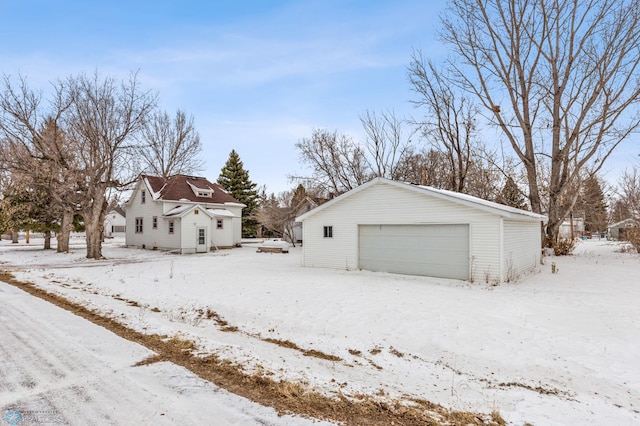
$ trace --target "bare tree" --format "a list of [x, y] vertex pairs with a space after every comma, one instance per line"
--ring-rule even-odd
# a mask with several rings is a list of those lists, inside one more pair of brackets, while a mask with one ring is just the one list
[[635, 107], [640, 99], [638, 72], [640, 40], [640, 17], [637, 0], [532, 0], [452, 0], [449, 9], [443, 17], [442, 39], [453, 49], [454, 57], [449, 62], [451, 73], [461, 87], [475, 95], [494, 124], [500, 128], [527, 172], [530, 205], [534, 212], [543, 213], [543, 208], [538, 173], [542, 163], [548, 163], [550, 169], [547, 209], [549, 219], [546, 235], [546, 245], [554, 245], [560, 225], [572, 206], [562, 201], [578, 179], [583, 168], [590, 167], [592, 173], [597, 172], [619, 143], [640, 125], [639, 116], [629, 109]]
[[135, 167], [134, 156], [138, 150], [135, 137], [142, 128], [148, 116], [155, 107], [156, 96], [147, 91], [141, 91], [136, 72], [132, 74], [127, 82], [119, 82], [111, 77], [101, 78], [97, 72], [90, 76], [85, 75], [71, 76], [64, 82], [59, 83], [59, 87], [67, 85], [72, 101], [66, 120], [69, 138], [77, 148], [79, 167], [82, 177], [80, 190], [82, 194], [80, 209], [86, 230], [87, 258], [102, 259], [102, 240], [104, 221], [108, 204], [109, 191], [127, 188], [137, 177], [139, 172]]
[[416, 122], [426, 140], [437, 150], [444, 154], [450, 170], [448, 189], [458, 192], [465, 192], [465, 185], [467, 176], [474, 160], [474, 143], [478, 143], [479, 134], [476, 122], [479, 111], [478, 107], [472, 103], [468, 96], [456, 90], [443, 72], [437, 70], [433, 63], [424, 59], [421, 52], [414, 52], [409, 70], [409, 78], [413, 91], [420, 97], [412, 102], [416, 107], [425, 107], [427, 111], [424, 121]]
[[[10, 172], [13, 182], [25, 188], [30, 188], [34, 193], [43, 194], [50, 198], [50, 206], [51, 214], [59, 214], [59, 227], [57, 252], [67, 252], [69, 248], [69, 237], [78, 200], [77, 187], [78, 176], [75, 161], [77, 152], [67, 139], [60, 125], [64, 115], [70, 107], [71, 100], [63, 85], [53, 85], [54, 92], [48, 105], [44, 105], [40, 95], [29, 88], [25, 79], [21, 77], [17, 85], [13, 85], [9, 76], [4, 76], [2, 96], [0, 98], [0, 131], [3, 137], [0, 147], [0, 155], [4, 160], [4, 166]], [[45, 248], [49, 247], [49, 241], [45, 238]]]
[[350, 136], [326, 130], [314, 129], [310, 138], [304, 138], [295, 145], [300, 152], [301, 162], [310, 166], [312, 170], [312, 176], [308, 177], [302, 176], [290, 176], [290, 179], [303, 182], [307, 188], [314, 188], [330, 199], [365, 183], [373, 177], [364, 151]]
[[374, 176], [395, 179], [401, 179], [401, 174], [398, 167], [403, 161], [405, 156], [409, 155], [411, 152], [410, 146], [411, 142], [410, 138], [403, 135], [405, 120], [398, 118], [393, 111], [384, 112], [379, 116], [374, 112], [367, 110], [365, 114], [359, 117], [365, 131], [366, 137], [364, 144], [370, 156], [369, 163], [369, 167], [372, 171]]
[[627, 217], [618, 216], [617, 220], [622, 220], [630, 218], [635, 220], [639, 228], [640, 226], [640, 170], [638, 167], [634, 167], [630, 170], [625, 170], [618, 182], [617, 196], [618, 195], [617, 201], [620, 205], [618, 208], [626, 213]]
[[293, 202], [293, 191], [285, 191], [277, 195], [272, 194], [262, 200], [256, 215], [259, 223], [267, 230], [276, 235], [290, 242], [295, 246], [295, 242], [293, 226], [297, 211], [296, 207]]
[[409, 146], [395, 168], [396, 172], [395, 179], [411, 183], [417, 185], [424, 185], [442, 189], [449, 189], [451, 170], [445, 156], [442, 152], [431, 149], [423, 148], [417, 151], [414, 146]]
[[193, 116], [187, 117], [183, 111], [178, 110], [173, 121], [167, 112], [155, 112], [145, 125], [141, 134], [142, 146], [140, 151], [143, 162], [143, 167], [148, 173], [165, 177], [177, 174], [195, 174], [204, 170], [204, 162], [199, 158], [202, 148], [199, 135], [194, 125]]

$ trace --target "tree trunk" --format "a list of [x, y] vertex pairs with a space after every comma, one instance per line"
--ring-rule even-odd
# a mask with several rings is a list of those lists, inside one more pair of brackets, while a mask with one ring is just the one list
[[101, 250], [102, 246], [104, 226], [104, 220], [106, 215], [107, 203], [103, 194], [99, 191], [95, 191], [93, 202], [86, 206], [82, 212], [86, 232], [87, 258], [98, 259], [103, 259]]
[[87, 253], [86, 257], [89, 258], [98, 260], [103, 258], [101, 250], [102, 242], [102, 230], [103, 226], [94, 222], [88, 223], [85, 219], [86, 237], [87, 249]]
[[57, 236], [57, 253], [68, 253], [70, 249], [70, 245], [69, 243], [71, 230], [73, 229], [73, 224], [74, 210], [68, 207], [64, 209], [62, 218], [61, 223], [61, 227], [60, 231]]
[[11, 230], [12, 236], [12, 242], [13, 244], [17, 244], [18, 242], [18, 231], [14, 230], [12, 232]]
[[51, 249], [51, 232], [52, 231], [48, 230], [43, 234], [45, 235], [44, 244], [44, 250], [48, 250]]

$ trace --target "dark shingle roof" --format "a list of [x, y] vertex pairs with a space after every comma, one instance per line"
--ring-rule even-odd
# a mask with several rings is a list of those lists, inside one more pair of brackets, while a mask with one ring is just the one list
[[[158, 199], [165, 200], [186, 200], [194, 202], [207, 203], [241, 203], [229, 194], [218, 184], [209, 182], [206, 178], [183, 175], [175, 175], [168, 178], [157, 176], [142, 175], [142, 177], [147, 180], [153, 192], [160, 195]], [[192, 187], [205, 190], [213, 190], [211, 197], [204, 197], [196, 195]]]

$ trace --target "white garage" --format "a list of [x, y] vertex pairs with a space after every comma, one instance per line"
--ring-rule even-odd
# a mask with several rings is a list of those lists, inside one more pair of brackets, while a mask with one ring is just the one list
[[343, 269], [357, 269], [495, 283], [511, 280], [538, 267], [541, 253], [541, 225], [546, 217], [529, 212], [516, 209], [463, 194], [377, 178], [314, 209], [297, 218], [303, 225], [303, 266]]

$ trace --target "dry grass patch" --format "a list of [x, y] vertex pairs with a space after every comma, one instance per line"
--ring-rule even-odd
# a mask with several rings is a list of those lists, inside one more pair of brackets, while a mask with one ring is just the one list
[[370, 354], [372, 355], [376, 355], [382, 352], [382, 349], [377, 347], [370, 350], [369, 351]]
[[317, 350], [311, 349], [305, 349], [301, 348], [297, 345], [289, 340], [285, 340], [270, 338], [262, 338], [263, 341], [275, 344], [282, 347], [299, 351], [304, 355], [337, 362], [342, 360], [341, 358], [333, 355], [327, 354]]
[[391, 348], [389, 350], [391, 354], [399, 358], [403, 358], [404, 356], [404, 354], [393, 347], [389, 347]]
[[500, 426], [503, 426], [507, 424], [507, 423], [497, 410], [493, 410], [491, 414], [491, 418], [493, 421], [495, 423]]

